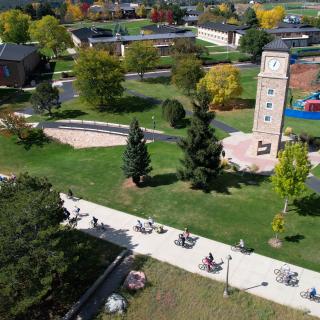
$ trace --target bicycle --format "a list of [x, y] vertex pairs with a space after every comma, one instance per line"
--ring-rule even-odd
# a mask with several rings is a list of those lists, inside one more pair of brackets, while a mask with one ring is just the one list
[[274, 269], [274, 273], [275, 275], [288, 274], [286, 273], [290, 272], [290, 267], [286, 264], [284, 264], [284, 265], [279, 268], [281, 269]]
[[246, 247], [242, 247], [238, 244], [233, 245], [231, 246], [231, 250], [235, 252], [240, 252], [244, 254], [250, 254], [251, 252], [251, 250], [250, 249]]
[[94, 222], [92, 219], [90, 222], [90, 226], [93, 228], [97, 228], [98, 226], [97, 222]]
[[304, 291], [300, 292], [300, 296], [303, 298], [307, 299], [311, 301], [314, 301], [320, 303], [320, 296], [318, 295], [310, 296], [310, 290], [306, 290], [308, 291]]
[[[178, 246], [182, 246], [182, 239], [180, 238], [176, 240], [174, 240], [174, 243]], [[183, 247], [187, 249], [191, 249], [192, 247], [192, 246], [189, 242], [188, 244], [185, 240]]]
[[293, 287], [298, 286], [298, 283], [299, 281], [295, 276], [287, 274], [281, 274], [276, 277], [276, 281], [279, 283], [283, 283], [288, 286], [292, 286]]
[[214, 263], [209, 266], [209, 269], [208, 266], [206, 263], [200, 263], [198, 266], [198, 268], [202, 271], [206, 270], [209, 273], [217, 273], [219, 270], [219, 266]]
[[144, 233], [145, 232], [145, 228], [143, 227], [141, 227], [136, 225], [134, 226], [133, 227], [133, 231], [138, 232]]

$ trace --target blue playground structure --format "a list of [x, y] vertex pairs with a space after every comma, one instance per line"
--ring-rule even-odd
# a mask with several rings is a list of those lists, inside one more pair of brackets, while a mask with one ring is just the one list
[[299, 99], [293, 104], [293, 108], [301, 110], [304, 110], [304, 107], [307, 100], [320, 100], [320, 90], [319, 92], [315, 92], [313, 93], [309, 96], [303, 99]]

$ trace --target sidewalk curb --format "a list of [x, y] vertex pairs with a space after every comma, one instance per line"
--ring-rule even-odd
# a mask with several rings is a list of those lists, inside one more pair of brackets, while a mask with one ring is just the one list
[[93, 284], [80, 298], [70, 309], [65, 315], [62, 319], [65, 320], [70, 320], [74, 318], [80, 309], [88, 300], [102, 283], [109, 275], [114, 269], [123, 259], [130, 251], [131, 250], [125, 249], [116, 257], [116, 258], [107, 268], [102, 275], [99, 276], [99, 277]]

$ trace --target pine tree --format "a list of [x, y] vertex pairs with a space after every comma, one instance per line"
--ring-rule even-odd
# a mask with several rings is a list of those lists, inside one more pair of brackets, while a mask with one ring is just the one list
[[129, 136], [128, 136], [126, 149], [123, 155], [123, 164], [122, 169], [126, 177], [129, 178], [131, 177], [133, 182], [138, 185], [140, 181], [140, 177], [148, 174], [153, 169], [150, 165], [151, 161], [148, 152], [145, 139], [142, 131], [139, 126], [138, 120], [134, 118], [130, 125]]
[[194, 102], [194, 111], [190, 126], [186, 138], [182, 138], [179, 144], [180, 147], [184, 153], [184, 158], [180, 161], [184, 168], [178, 169], [178, 178], [182, 180], [190, 181], [193, 187], [201, 189], [207, 190], [212, 179], [216, 177], [221, 172], [220, 157], [222, 150], [222, 145], [215, 136], [214, 128], [210, 126], [210, 123], [214, 117], [214, 114], [208, 112], [209, 103], [211, 96], [203, 89], [197, 93], [197, 102]]

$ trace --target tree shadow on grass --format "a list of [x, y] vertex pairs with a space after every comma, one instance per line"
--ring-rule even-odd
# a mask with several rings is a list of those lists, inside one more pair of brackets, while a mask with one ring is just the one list
[[212, 181], [209, 187], [205, 192], [211, 192], [213, 191], [218, 193], [222, 193], [227, 195], [231, 195], [230, 189], [236, 188], [239, 189], [244, 186], [248, 186], [253, 185], [257, 186], [266, 181], [268, 177], [260, 175], [251, 174], [245, 173], [246, 174], [231, 172], [224, 171], [222, 174]]
[[176, 124], [175, 129], [180, 129], [184, 128], [189, 127], [191, 123], [191, 119], [189, 118], [185, 118], [181, 120]]
[[[116, 114], [135, 112], [142, 112], [150, 110], [154, 108], [155, 106], [152, 100], [153, 99], [145, 99], [133, 96], [125, 96], [123, 97], [118, 99], [114, 102], [112, 106], [106, 108], [106, 111], [112, 112]], [[101, 112], [105, 112], [103, 109]]]
[[176, 173], [166, 173], [162, 174], [158, 174], [151, 177], [150, 177], [140, 184], [140, 187], [155, 187], [167, 185], [170, 185], [178, 181], [178, 179]]
[[294, 200], [293, 204], [295, 207], [298, 214], [304, 216], [319, 216], [320, 218], [320, 195], [319, 195], [315, 193], [306, 196], [302, 198]]
[[284, 239], [289, 242], [298, 243], [302, 240], [305, 239], [305, 236], [298, 234], [291, 236], [286, 236]]
[[43, 130], [39, 129], [32, 129], [28, 134], [28, 135], [25, 139], [18, 142], [18, 144], [19, 144], [23, 145], [26, 150], [30, 150], [33, 146], [42, 147], [46, 144], [50, 143], [51, 140], [44, 134]]
[[143, 82], [151, 84], [155, 84], [170, 85], [171, 83], [171, 77], [166, 77], [162, 76], [162, 77], [151, 78], [147, 78], [143, 80]]
[[[78, 109], [66, 109], [68, 110], [63, 110], [55, 111], [50, 119], [58, 120], [59, 119], [72, 119], [85, 115], [89, 114], [88, 113]], [[48, 114], [45, 115], [48, 116]]]

